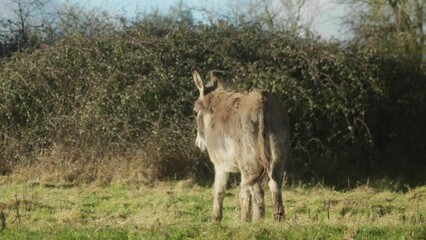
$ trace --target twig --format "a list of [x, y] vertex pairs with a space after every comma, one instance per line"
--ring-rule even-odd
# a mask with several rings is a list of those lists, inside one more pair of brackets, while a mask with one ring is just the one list
[[123, 222], [119, 223], [120, 226], [125, 224], [130, 221], [134, 219], [134, 217], [132, 217], [128, 219]]
[[16, 216], [18, 221], [18, 225], [20, 225], [20, 217], [19, 208], [20, 202], [16, 193], [15, 194], [15, 204]]
[[330, 204], [331, 206], [330, 200], [328, 200], [327, 207], [327, 215], [328, 221], [330, 218]]
[[5, 228], [6, 230], [6, 218], [5, 214], [1, 211], [0, 212], [0, 227], [1, 225], [0, 230], [1, 233]]

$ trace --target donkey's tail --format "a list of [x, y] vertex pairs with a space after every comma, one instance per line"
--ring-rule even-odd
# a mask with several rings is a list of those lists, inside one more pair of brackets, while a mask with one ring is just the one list
[[267, 92], [260, 91], [261, 99], [261, 111], [259, 112], [258, 125], [257, 150], [258, 148], [259, 156], [258, 160], [260, 164], [259, 171], [250, 178], [246, 180], [245, 184], [250, 185], [263, 181], [267, 175], [269, 164], [270, 166], [271, 153], [269, 135], [269, 114], [267, 110], [268, 100], [268, 96]]

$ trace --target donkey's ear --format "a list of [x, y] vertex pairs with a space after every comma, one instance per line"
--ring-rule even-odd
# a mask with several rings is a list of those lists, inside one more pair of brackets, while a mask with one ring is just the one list
[[204, 89], [205, 87], [200, 75], [196, 70], [192, 70], [194, 71], [192, 73], [194, 82], [199, 91], [201, 96], [205, 95], [204, 94]]
[[220, 76], [220, 72], [216, 71], [210, 71], [209, 76], [210, 74], [209, 78], [210, 78], [209, 82], [207, 86], [211, 92], [212, 91], [219, 89], [223, 89], [223, 85], [221, 81], [219, 80]]

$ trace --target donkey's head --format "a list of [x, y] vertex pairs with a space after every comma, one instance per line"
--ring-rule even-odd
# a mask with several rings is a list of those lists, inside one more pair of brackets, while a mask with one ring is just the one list
[[205, 85], [198, 71], [193, 70], [193, 79], [195, 84], [198, 89], [200, 94], [198, 98], [194, 104], [194, 110], [197, 114], [196, 122], [197, 124], [197, 133], [196, 144], [203, 152], [207, 148], [205, 139], [206, 131], [211, 124], [211, 117], [212, 113], [211, 98], [210, 96], [216, 91], [223, 89], [222, 85], [218, 79], [218, 72], [211, 71], [209, 75], [211, 80]]

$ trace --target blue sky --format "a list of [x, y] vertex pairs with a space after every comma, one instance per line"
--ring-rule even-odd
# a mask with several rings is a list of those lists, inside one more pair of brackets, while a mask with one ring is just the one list
[[[77, 4], [85, 8], [98, 8], [114, 14], [125, 15], [130, 17], [135, 15], [138, 12], [147, 13], [158, 8], [162, 12], [166, 12], [172, 7], [181, 2], [187, 7], [194, 8], [193, 15], [197, 20], [202, 20], [206, 16], [200, 11], [196, 11], [196, 9], [206, 9], [216, 11], [226, 9], [230, 2], [238, 4], [239, 0], [151, 0], [88, 0], [84, 1], [72, 0], [51, 0], [59, 5], [63, 3], [73, 4]], [[348, 7], [341, 4], [336, 4], [334, 0], [311, 0], [302, 11], [302, 19], [307, 21], [311, 20], [313, 30], [320, 34], [324, 38], [329, 39], [333, 37], [340, 39], [345, 38], [347, 32], [344, 31], [343, 18], [348, 12]], [[0, 15], [7, 16], [10, 12], [11, 4], [12, 0], [0, 0]]]
[[[327, 39], [334, 37], [340, 39], [344, 38], [347, 34], [344, 30], [343, 22], [342, 18], [348, 13], [348, 7], [344, 5], [335, 3], [335, 0], [311, 0], [304, 9], [302, 17], [309, 18], [316, 17], [312, 25], [313, 29]], [[176, 6], [182, 0], [99, 0], [83, 1], [71, 0], [71, 2], [79, 3], [84, 6], [100, 8], [115, 13], [120, 14], [125, 13], [131, 16], [136, 13], [136, 11], [148, 12], [154, 9], [158, 9], [163, 12], [167, 12], [172, 6]], [[197, 9], [203, 9], [203, 8], [216, 11], [227, 6], [231, 2], [238, 3], [238, 0], [228, 1], [230, 0], [186, 0], [182, 3], [186, 6]], [[197, 11], [193, 11], [194, 18], [203, 18], [203, 14]]]

